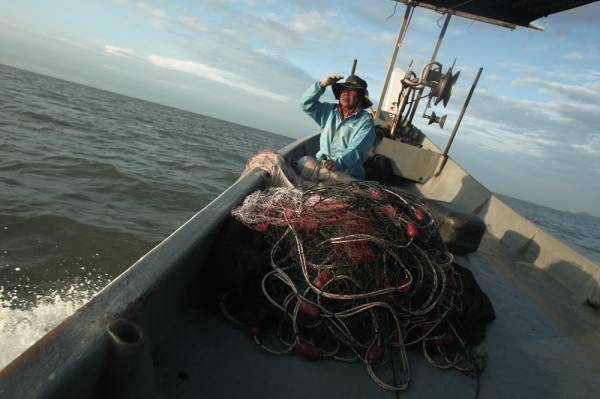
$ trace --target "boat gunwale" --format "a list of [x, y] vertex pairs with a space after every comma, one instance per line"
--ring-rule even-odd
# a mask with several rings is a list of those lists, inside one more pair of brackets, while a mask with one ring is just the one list
[[[160, 243], [123, 272], [74, 313], [52, 329], [16, 358], [0, 370], [0, 397], [37, 397], [41, 396], [62, 397], [91, 397], [100, 382], [108, 351], [109, 341], [106, 329], [112, 320], [123, 317], [139, 324], [152, 344], [157, 344], [166, 332], [167, 328], [162, 317], [155, 317], [152, 307], [160, 314], [168, 315], [171, 308], [182, 301], [187, 289], [168, 290], [168, 286], [181, 285], [179, 281], [182, 275], [188, 285], [195, 281], [197, 276], [191, 276], [187, 260], [192, 256], [206, 256], [210, 250], [210, 242], [216, 234], [232, 208], [240, 203], [246, 195], [265, 185], [267, 178], [265, 172], [254, 169], [243, 176]], [[77, 388], [69, 387], [69, 382], [78, 380]], [[288, 149], [293, 150], [293, 142]], [[154, 317], [144, 317], [150, 314]]]

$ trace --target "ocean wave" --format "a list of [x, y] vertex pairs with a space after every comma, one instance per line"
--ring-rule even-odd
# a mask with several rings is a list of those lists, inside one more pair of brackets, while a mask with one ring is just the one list
[[68, 176], [74, 178], [81, 177], [100, 178], [111, 179], [116, 181], [127, 180], [134, 180], [136, 178], [125, 172], [120, 168], [112, 163], [97, 160], [88, 158], [84, 158], [67, 155], [56, 155], [52, 156], [43, 157], [43, 161], [51, 165], [58, 166], [62, 169], [68, 169]]
[[114, 164], [97, 160], [67, 155], [54, 155], [50, 156], [39, 156], [35, 158], [32, 157], [28, 160], [13, 160], [0, 163], [0, 171], [11, 171], [37, 175], [41, 177], [60, 176], [65, 178], [65, 180], [81, 178], [98, 179], [107, 179], [112, 181], [116, 184], [125, 181], [130, 181], [134, 182], [140, 180], [133, 175], [127, 173]]
[[4, 104], [0, 104], [0, 111], [19, 111], [21, 108], [21, 106], [17, 104], [13, 103], [8, 103]]
[[[0, 364], [5, 363], [58, 322], [71, 313], [93, 295], [99, 275], [113, 277], [122, 272], [219, 194], [239, 176], [248, 155], [264, 146], [279, 148], [289, 140], [220, 120], [66, 82], [0, 65], [0, 86], [4, 89], [0, 107], [0, 135], [7, 139], [0, 148], [0, 190], [2, 197], [0, 204], [0, 318]], [[84, 278], [92, 280], [81, 287], [79, 280]]]
[[567, 211], [563, 211], [550, 208], [507, 196], [501, 195], [499, 196], [519, 213], [539, 226], [547, 232], [559, 239], [576, 251], [596, 262], [600, 262], [600, 252], [598, 249], [598, 243], [600, 243], [600, 218], [596, 218], [585, 213], [575, 213]]
[[62, 103], [66, 101], [64, 100], [68, 100], [66, 96], [64, 94], [55, 92], [53, 91], [45, 90], [38, 93], [39, 98], [44, 98], [50, 100], [56, 100]]
[[[86, 277], [76, 279], [68, 283], [62, 282], [62, 287], [43, 293], [36, 293], [35, 288], [21, 286], [10, 290], [0, 285], [0, 349], [0, 370], [40, 338], [86, 303], [110, 281], [105, 276], [99, 275], [94, 276], [90, 273]], [[25, 289], [30, 295], [34, 295], [34, 299], [27, 301], [23, 300]]]
[[[85, 223], [63, 216], [46, 214], [36, 215], [12, 215], [0, 214], [0, 279], [6, 287], [10, 282], [23, 282], [19, 279], [25, 274], [30, 284], [39, 284], [47, 281], [64, 280], [80, 274], [80, 270], [94, 270], [111, 275], [117, 275], [127, 268], [154, 246], [156, 241], [146, 240], [141, 233], [133, 234], [130, 226], [116, 226], [112, 228]], [[16, 273], [17, 268], [21, 273]]]
[[67, 122], [66, 120], [60, 119], [48, 114], [36, 112], [28, 110], [22, 110], [16, 112], [19, 116], [27, 118], [27, 119], [35, 122], [52, 124], [61, 127], [75, 127], [72, 123]]

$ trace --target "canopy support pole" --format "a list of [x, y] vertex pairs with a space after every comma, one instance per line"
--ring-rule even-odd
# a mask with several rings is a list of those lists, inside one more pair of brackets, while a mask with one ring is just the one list
[[436, 61], [437, 56], [445, 35], [448, 26], [452, 15], [451, 13], [447, 13], [446, 16], [443, 26], [438, 37], [438, 39], [431, 57], [430, 61], [432, 62]]
[[448, 158], [448, 153], [451, 146], [453, 142], [459, 128], [463, 117], [473, 94], [476, 86], [484, 68], [480, 67], [472, 85], [465, 101], [462, 108], [457, 121], [453, 129], [451, 136], [443, 153], [443, 160], [441, 166], [434, 176], [439, 176], [444, 168]]
[[381, 111], [383, 103], [388, 87], [391, 76], [395, 65], [398, 52], [402, 45], [408, 26], [410, 22], [414, 6], [408, 3], [406, 9], [401, 27], [393, 53], [389, 64], [387, 73], [382, 90], [378, 104], [376, 114], [375, 113], [376, 118], [380, 118]]

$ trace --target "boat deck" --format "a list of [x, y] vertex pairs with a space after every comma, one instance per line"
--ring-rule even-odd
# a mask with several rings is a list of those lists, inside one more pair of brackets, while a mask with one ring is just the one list
[[[535, 267], [530, 267], [508, 254], [499, 240], [486, 233], [478, 253], [457, 257], [456, 261], [471, 270], [495, 307], [498, 318], [489, 326], [487, 335], [481, 347], [488, 356], [487, 368], [480, 378], [480, 398], [528, 397], [563, 398], [600, 398], [600, 386], [597, 382], [600, 374], [600, 319], [597, 311], [574, 302], [564, 288]], [[395, 397], [393, 393], [385, 391], [372, 382], [363, 363], [350, 364], [327, 360], [308, 362], [297, 355], [279, 356], [270, 355], [255, 345], [245, 329], [233, 325], [220, 316], [203, 309], [189, 308], [173, 325], [170, 335], [154, 352], [157, 387], [157, 398], [169, 397], [182, 398], [211, 397], [241, 398], [268, 397], [303, 398], [311, 397], [378, 398]], [[475, 397], [477, 380], [453, 370], [439, 370], [428, 364], [420, 353], [408, 351], [412, 379], [409, 388], [399, 395], [406, 397]]]

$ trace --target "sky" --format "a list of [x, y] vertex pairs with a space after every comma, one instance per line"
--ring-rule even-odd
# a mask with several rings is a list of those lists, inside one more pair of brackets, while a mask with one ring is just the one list
[[[302, 0], [102, 1], [70, 0], [49, 2], [0, 0], [0, 63], [292, 137], [299, 137], [318, 132], [318, 127], [299, 109], [299, 98], [311, 83], [333, 72], [348, 76], [354, 58], [358, 60], [357, 73], [368, 82], [371, 99], [377, 101], [406, 6], [387, 0]], [[453, 16], [437, 60], [446, 68], [456, 61], [454, 69], [462, 71], [447, 108], [435, 107], [436, 115], [448, 114], [444, 129], [428, 125], [418, 116], [415, 121], [439, 147], [444, 148], [478, 68], [483, 66], [483, 73], [449, 155], [490, 190], [561, 210], [584, 211], [600, 217], [600, 75], [600, 2], [540, 19], [534, 23], [544, 28], [543, 32], [522, 28], [511, 30]], [[419, 71], [430, 56], [443, 19], [434, 11], [417, 9], [395, 65]], [[329, 91], [324, 99], [334, 101]]]

